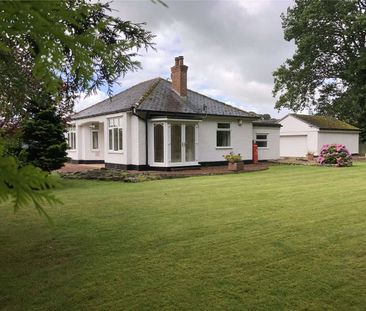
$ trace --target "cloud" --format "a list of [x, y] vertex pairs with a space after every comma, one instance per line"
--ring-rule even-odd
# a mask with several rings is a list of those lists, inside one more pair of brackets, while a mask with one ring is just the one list
[[294, 44], [284, 41], [280, 16], [291, 4], [291, 0], [243, 0], [239, 1], [224, 0], [220, 1], [166, 1], [170, 8], [155, 4], [150, 1], [117, 1], [112, 3], [113, 13], [126, 20], [137, 22], [146, 22], [146, 28], [157, 35], [155, 40], [157, 51], [142, 52], [139, 58], [144, 70], [128, 74], [119, 80], [121, 86], [116, 86], [115, 91], [117, 92], [144, 80], [159, 76], [165, 78], [170, 77], [170, 68], [173, 64], [175, 56], [184, 55], [185, 63], [189, 66], [188, 75], [188, 87], [212, 97], [232, 103], [246, 110], [254, 110], [260, 113], [270, 113], [275, 116], [279, 114], [273, 109], [275, 101], [272, 96], [273, 81], [272, 72], [289, 57], [294, 53]]
[[84, 109], [101, 101], [107, 98], [108, 96], [107, 94], [101, 91], [97, 91], [97, 92], [88, 96], [87, 97], [85, 93], [81, 94], [79, 99], [75, 105], [75, 109], [77, 112]]

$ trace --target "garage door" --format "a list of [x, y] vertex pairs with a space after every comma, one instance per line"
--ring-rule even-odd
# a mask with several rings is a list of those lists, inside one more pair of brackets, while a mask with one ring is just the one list
[[308, 150], [307, 149], [307, 135], [297, 135], [295, 136], [281, 136], [280, 139], [280, 156], [283, 157], [305, 157]]

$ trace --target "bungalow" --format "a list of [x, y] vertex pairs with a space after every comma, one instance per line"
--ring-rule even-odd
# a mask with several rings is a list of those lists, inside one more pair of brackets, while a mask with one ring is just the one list
[[313, 153], [317, 155], [324, 144], [344, 144], [352, 154], [359, 154], [359, 134], [360, 130], [356, 127], [332, 117], [315, 115], [289, 114], [278, 122], [281, 124], [280, 137], [280, 153], [281, 157], [305, 157], [308, 152]]
[[161, 78], [157, 78], [140, 83], [112, 97], [76, 113], [72, 116], [68, 133], [69, 150], [68, 155], [74, 163], [105, 163], [106, 167], [113, 167], [125, 169], [167, 169], [207, 165], [214, 165], [225, 164], [223, 156], [229, 152], [240, 153], [244, 161], [251, 161], [253, 140], [257, 142], [258, 147], [259, 160], [279, 159], [279, 149], [280, 125], [269, 121], [260, 121], [258, 115], [234, 107], [191, 90], [187, 89], [187, 72], [188, 68], [183, 61], [183, 56], [175, 57], [175, 64], [171, 69], [171, 82]]

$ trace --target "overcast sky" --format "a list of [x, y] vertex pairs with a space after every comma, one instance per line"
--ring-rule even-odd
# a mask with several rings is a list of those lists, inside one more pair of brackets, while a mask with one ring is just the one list
[[[284, 41], [280, 15], [294, 2], [287, 0], [268, 0], [172, 1], [166, 0], [168, 8], [155, 4], [150, 1], [116, 1], [112, 2], [113, 13], [126, 20], [137, 22], [146, 22], [146, 28], [155, 34], [156, 51], [151, 50], [146, 53], [141, 50], [139, 59], [143, 68], [137, 72], [127, 74], [114, 89], [115, 93], [119, 92], [137, 83], [159, 76], [163, 78], [170, 78], [170, 68], [173, 64], [175, 56], [183, 55], [188, 66], [188, 87], [196, 91], [249, 111], [254, 111], [258, 113], [269, 113], [274, 117], [283, 116], [287, 111], [277, 112], [274, 108], [275, 100], [272, 96], [273, 81], [272, 72], [294, 53], [294, 44]], [[75, 109], [79, 110], [96, 103], [106, 97], [106, 93], [100, 93], [81, 100]]]

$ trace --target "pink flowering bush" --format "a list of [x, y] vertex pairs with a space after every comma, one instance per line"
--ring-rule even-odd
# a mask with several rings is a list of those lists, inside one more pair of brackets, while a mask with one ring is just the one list
[[344, 145], [340, 144], [325, 144], [327, 145], [323, 145], [318, 158], [318, 163], [322, 165], [328, 165], [342, 167], [347, 166], [351, 166], [352, 164], [352, 156], [351, 154]]

